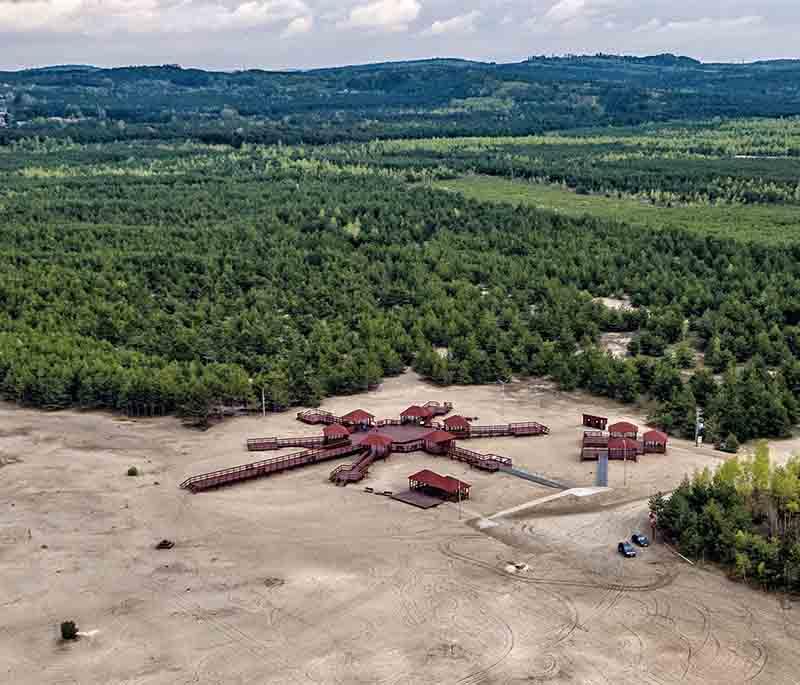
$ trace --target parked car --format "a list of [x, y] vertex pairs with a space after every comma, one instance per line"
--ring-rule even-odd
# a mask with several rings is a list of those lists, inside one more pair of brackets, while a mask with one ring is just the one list
[[631, 538], [631, 541], [636, 545], [640, 547], [650, 547], [650, 542], [648, 537], [639, 533], [634, 533]]
[[623, 541], [618, 544], [618, 551], [623, 557], [630, 558], [638, 556], [633, 546], [629, 543]]

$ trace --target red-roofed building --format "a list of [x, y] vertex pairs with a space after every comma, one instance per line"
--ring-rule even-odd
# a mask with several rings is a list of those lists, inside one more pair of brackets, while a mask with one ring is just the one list
[[391, 451], [393, 440], [392, 438], [384, 434], [378, 433], [370, 433], [360, 443], [360, 445], [370, 448], [372, 454], [376, 457], [386, 457]]
[[356, 409], [341, 417], [341, 422], [347, 426], [352, 426], [359, 430], [365, 430], [371, 427], [374, 423], [375, 416], [361, 409]]
[[668, 436], [663, 432], [656, 430], [652, 430], [647, 432], [642, 436], [644, 444], [644, 449], [646, 453], [667, 453]]
[[455, 415], [445, 419], [443, 423], [445, 430], [456, 433], [462, 433], [469, 432], [470, 428], [470, 424], [465, 417], [459, 415]]
[[424, 445], [426, 451], [433, 454], [445, 454], [457, 437], [451, 433], [439, 430], [437, 430], [428, 434], [423, 437]]
[[418, 472], [409, 476], [409, 486], [411, 490], [420, 490], [447, 499], [468, 499], [471, 485], [450, 476], [442, 476], [426, 469]]
[[614, 424], [608, 427], [608, 432], [612, 438], [630, 438], [636, 440], [638, 433], [638, 426], [629, 422], [622, 421]]
[[323, 430], [323, 434], [326, 444], [348, 440], [350, 436], [350, 431], [345, 427], [339, 424], [332, 424], [324, 427]]
[[629, 460], [638, 461], [638, 455], [640, 452], [640, 445], [636, 440], [628, 438], [615, 438], [611, 437], [608, 443], [608, 459]]
[[416, 405], [412, 405], [400, 414], [400, 418], [403, 423], [411, 423], [428, 424], [433, 416], [432, 412], [427, 408]]

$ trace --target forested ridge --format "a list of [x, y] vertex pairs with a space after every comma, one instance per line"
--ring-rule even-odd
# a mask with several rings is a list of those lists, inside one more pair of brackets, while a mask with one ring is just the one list
[[0, 129], [0, 143], [37, 135], [67, 137], [84, 142], [145, 139], [180, 140], [190, 137], [210, 143], [323, 143], [384, 138], [480, 135], [520, 135], [586, 127], [635, 125], [654, 121], [689, 120], [717, 117], [788, 116], [800, 113], [800, 61], [786, 60], [745, 64], [705, 64], [689, 58], [663, 55], [640, 58], [610, 55], [559, 57], [534, 56], [520, 63], [501, 64], [445, 59], [363, 65], [304, 71], [274, 72], [267, 71], [213, 72], [170, 65], [104, 69], [70, 66], [0, 73], [0, 111], [7, 110], [11, 125]]
[[[199, 145], [124, 144], [83, 146], [50, 142], [8, 148], [0, 154], [2, 231], [0, 235], [0, 391], [7, 398], [42, 407], [106, 407], [137, 413], [179, 412], [203, 422], [220, 404], [234, 405], [254, 400], [263, 388], [271, 408], [317, 403], [326, 394], [361, 391], [410, 364], [437, 383], [478, 383], [527, 374], [551, 376], [567, 388], [579, 387], [626, 402], [652, 397], [655, 422], [676, 433], [693, 431], [696, 404], [706, 407], [709, 438], [739, 439], [786, 434], [800, 413], [800, 246], [749, 244], [672, 229], [661, 231], [588, 217], [572, 219], [528, 208], [477, 202], [420, 185], [426, 174], [342, 162], [333, 149], [329, 161], [286, 147], [215, 148]], [[612, 359], [597, 345], [603, 331], [632, 331], [637, 346], [627, 359]], [[627, 293], [639, 310], [610, 311], [592, 298]], [[705, 350], [707, 366], [686, 379], [681, 367], [692, 365], [692, 344]]]

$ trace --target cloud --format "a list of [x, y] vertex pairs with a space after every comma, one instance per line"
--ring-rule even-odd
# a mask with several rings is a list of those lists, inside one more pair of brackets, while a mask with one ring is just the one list
[[133, 33], [174, 33], [235, 31], [261, 27], [283, 21], [293, 23], [298, 19], [311, 23], [311, 12], [303, 0], [248, 0], [234, 4], [225, 4], [220, 0], [43, 0], [0, 0], [0, 31], [18, 32], [39, 31], [58, 33], [78, 33], [101, 34], [121, 31]]
[[302, 16], [292, 19], [281, 34], [281, 37], [286, 38], [307, 33], [310, 32], [313, 26], [313, 18], [310, 14], [306, 16]]
[[340, 22], [336, 25], [341, 28], [356, 28], [375, 29], [387, 31], [404, 31], [408, 29], [408, 24], [417, 18], [421, 9], [419, 0], [377, 0], [374, 2], [363, 5], [359, 5], [351, 9], [346, 20]]
[[544, 20], [548, 23], [560, 24], [589, 19], [606, 14], [612, 13], [630, 3], [626, 0], [558, 0], [544, 15]]
[[474, 33], [476, 30], [475, 21], [483, 14], [478, 10], [474, 10], [469, 13], [453, 17], [446, 20], [437, 20], [420, 35], [427, 36], [436, 36], [446, 34], [465, 34]]

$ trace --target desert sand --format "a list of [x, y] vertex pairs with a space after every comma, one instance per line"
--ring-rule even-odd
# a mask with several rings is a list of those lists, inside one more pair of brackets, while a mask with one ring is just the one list
[[[177, 487], [186, 476], [253, 460], [243, 447], [246, 437], [318, 433], [289, 413], [228, 420], [204, 433], [184, 428], [176, 418], [133, 420], [98, 412], [41, 413], [4, 404], [0, 410], [0, 682], [12, 684], [335, 683], [439, 684], [606, 683], [788, 684], [800, 682], [800, 606], [730, 581], [715, 568], [686, 564], [659, 543], [629, 561], [616, 555], [616, 543], [647, 524], [647, 498], [657, 490], [669, 491], [686, 473], [722, 462], [723, 454], [674, 440], [668, 455], [645, 455], [638, 464], [610, 465], [610, 490], [578, 497], [572, 494], [524, 507], [557, 492], [505, 474], [485, 474], [448, 460], [421, 454], [395, 455], [374, 465], [363, 483], [338, 489], [326, 481], [335, 461], [195, 496]], [[410, 403], [450, 400], [458, 413], [481, 418], [479, 423], [538, 420], [552, 427], [548, 437], [470, 441], [469, 448], [511, 456], [517, 465], [578, 486], [592, 486], [596, 464], [579, 462], [580, 416], [584, 411], [645, 424], [640, 410], [580, 394], [558, 392], [542, 381], [520, 381], [501, 387], [435, 388], [406, 373], [369, 393], [325, 401], [323, 408], [340, 413], [360, 406], [381, 417], [395, 416]], [[473, 483], [473, 499], [424, 511], [364, 491], [364, 487], [399, 490], [413, 471], [426, 467]], [[58, 623], [75, 619], [84, 635], [69, 645], [58, 640]], [[775, 457], [785, 459], [797, 448], [796, 440], [774, 445]], [[176, 541], [173, 550], [157, 551], [153, 547], [162, 537]], [[126, 477], [128, 466], [138, 466], [141, 476]]]

